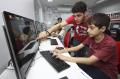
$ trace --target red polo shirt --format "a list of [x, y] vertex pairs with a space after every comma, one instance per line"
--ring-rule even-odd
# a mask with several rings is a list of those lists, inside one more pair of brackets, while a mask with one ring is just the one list
[[74, 21], [74, 16], [71, 16], [66, 19], [67, 24], [73, 24], [74, 25], [73, 29], [74, 27], [74, 39], [75, 39], [81, 42], [85, 40], [87, 36], [87, 25], [84, 20], [81, 24], [76, 24], [75, 19]]
[[93, 66], [98, 68], [102, 71], [112, 79], [117, 79], [117, 62], [118, 64], [117, 58], [116, 45], [115, 41], [110, 37], [111, 36], [105, 35], [104, 39], [99, 43], [96, 43], [93, 38], [87, 37], [89, 38], [85, 38], [87, 39], [83, 42], [84, 45], [88, 45], [89, 47], [89, 52], [88, 56], [94, 55], [95, 56], [99, 59], [99, 61], [93, 64]]

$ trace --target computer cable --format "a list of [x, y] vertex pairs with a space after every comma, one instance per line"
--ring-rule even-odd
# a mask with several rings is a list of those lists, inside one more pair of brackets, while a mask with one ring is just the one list
[[8, 62], [8, 66], [11, 64], [12, 60], [10, 59]]

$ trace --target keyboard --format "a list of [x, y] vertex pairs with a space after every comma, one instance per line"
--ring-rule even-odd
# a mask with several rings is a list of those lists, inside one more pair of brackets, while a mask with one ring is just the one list
[[37, 41], [34, 41], [30, 43], [25, 49], [26, 50], [31, 49], [34, 45], [36, 42]]
[[51, 43], [51, 45], [58, 45], [57, 40], [55, 39], [50, 39]]
[[70, 67], [70, 65], [69, 65], [63, 61], [52, 56], [52, 52], [51, 54], [50, 51], [42, 51], [40, 52], [43, 57], [48, 61], [48, 63], [52, 65], [57, 72], [60, 72]]

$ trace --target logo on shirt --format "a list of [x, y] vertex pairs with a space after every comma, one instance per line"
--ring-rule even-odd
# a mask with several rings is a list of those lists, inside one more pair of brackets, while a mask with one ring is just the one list
[[76, 29], [75, 30], [78, 35], [82, 36], [87, 34], [87, 28], [82, 26], [78, 26], [80, 25], [76, 26]]

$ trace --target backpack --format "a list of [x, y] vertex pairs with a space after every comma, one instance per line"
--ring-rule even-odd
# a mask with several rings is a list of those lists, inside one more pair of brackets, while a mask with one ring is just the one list
[[71, 28], [69, 28], [64, 37], [64, 47], [70, 47], [71, 40], [72, 36], [71, 33], [71, 29], [73, 29], [73, 25]]

